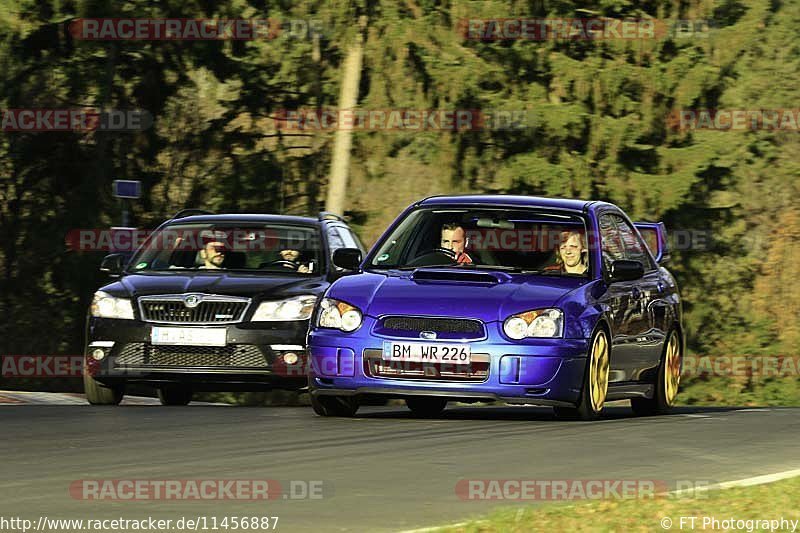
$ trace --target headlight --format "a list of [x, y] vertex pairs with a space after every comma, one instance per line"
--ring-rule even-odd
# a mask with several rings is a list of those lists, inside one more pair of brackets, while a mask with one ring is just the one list
[[339, 329], [346, 332], [351, 332], [359, 328], [362, 322], [362, 314], [360, 310], [348, 303], [328, 298], [324, 298], [321, 303], [316, 325], [321, 328], [326, 328]]
[[302, 295], [276, 301], [267, 301], [263, 302], [259, 305], [250, 321], [282, 321], [305, 320], [309, 319], [313, 311], [316, 300], [316, 296], [312, 295]]
[[554, 338], [561, 337], [563, 333], [563, 312], [558, 309], [540, 309], [517, 314], [511, 316], [505, 320], [503, 327], [505, 334], [512, 339], [519, 340], [525, 338]]
[[118, 298], [114, 297], [109, 294], [102, 291], [97, 291], [94, 295], [91, 307], [91, 315], [95, 317], [123, 319], [134, 319], [134, 315], [131, 300], [126, 298]]

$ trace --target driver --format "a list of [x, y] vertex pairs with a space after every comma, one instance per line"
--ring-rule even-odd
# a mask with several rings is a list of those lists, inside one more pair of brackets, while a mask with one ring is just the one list
[[280, 251], [279, 254], [282, 260], [292, 264], [285, 263], [281, 266], [295, 270], [301, 273], [310, 273], [310, 267], [298, 262], [301, 254], [299, 250], [288, 248]]
[[457, 223], [447, 223], [442, 226], [441, 235], [441, 248], [452, 251], [455, 255], [455, 259], [456, 263], [470, 264], [473, 262], [471, 258], [465, 251], [467, 243], [466, 233], [463, 227]]

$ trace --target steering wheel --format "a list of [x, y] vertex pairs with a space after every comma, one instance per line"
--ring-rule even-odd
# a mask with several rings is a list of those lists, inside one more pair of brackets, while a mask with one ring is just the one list
[[441, 264], [443, 260], [455, 263], [456, 261], [456, 254], [452, 250], [444, 248], [438, 247], [426, 251], [421, 254], [408, 263], [408, 266], [425, 266]]
[[263, 266], [269, 267], [274, 266], [280, 266], [286, 268], [290, 268], [296, 270], [299, 268], [299, 264], [292, 261], [285, 260], [279, 259], [280, 260], [275, 260], [267, 263]]

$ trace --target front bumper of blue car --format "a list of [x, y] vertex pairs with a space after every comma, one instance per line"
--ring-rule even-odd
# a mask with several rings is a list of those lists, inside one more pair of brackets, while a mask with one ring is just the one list
[[[500, 401], [508, 403], [543, 405], [573, 405], [578, 401], [586, 367], [588, 339], [526, 339], [522, 341], [513, 341], [504, 336], [499, 322], [485, 324], [485, 333], [478, 339], [423, 340], [418, 337], [382, 335], [375, 318], [365, 317], [364, 323], [356, 332], [346, 333], [336, 330], [316, 328], [309, 333], [309, 391], [315, 395], [353, 395], [394, 397], [423, 396], [438, 396], [457, 401]], [[438, 343], [468, 343], [471, 351], [470, 365], [447, 363], [400, 363], [383, 360], [383, 344], [388, 341]]]

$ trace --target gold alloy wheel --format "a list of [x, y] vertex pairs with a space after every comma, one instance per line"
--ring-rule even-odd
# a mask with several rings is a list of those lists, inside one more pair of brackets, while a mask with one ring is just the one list
[[607, 394], [609, 374], [609, 353], [606, 333], [601, 330], [595, 338], [592, 348], [591, 353], [589, 384], [591, 406], [594, 412], [599, 412], [603, 407]]
[[664, 383], [665, 399], [668, 406], [672, 405], [677, 394], [680, 380], [681, 368], [681, 360], [678, 336], [673, 332], [670, 337], [666, 351], [665, 360]]

